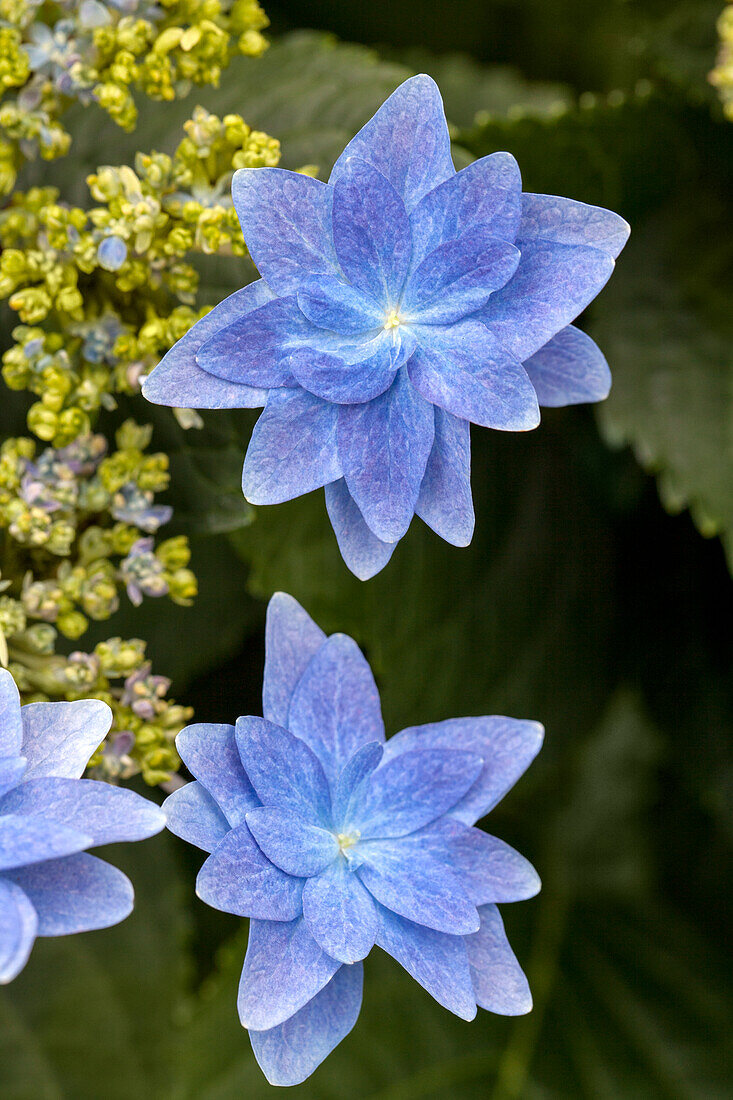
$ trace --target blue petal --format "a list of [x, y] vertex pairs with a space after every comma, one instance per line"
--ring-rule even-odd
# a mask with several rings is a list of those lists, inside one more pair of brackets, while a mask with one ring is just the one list
[[81, 853], [18, 869], [8, 875], [27, 895], [38, 916], [38, 935], [46, 936], [64, 935], [112, 926], [127, 917], [133, 908], [134, 892], [129, 879], [118, 869], [88, 853]]
[[459, 868], [471, 898], [477, 905], [525, 900], [536, 895], [541, 887], [540, 878], [531, 863], [506, 843], [476, 828], [463, 826], [459, 821], [446, 822], [445, 826], [454, 831], [450, 846], [453, 868]]
[[260, 849], [271, 862], [289, 875], [305, 877], [318, 874], [339, 855], [339, 847], [333, 832], [307, 823], [301, 817], [289, 811], [267, 807], [248, 812], [247, 825]]
[[613, 271], [614, 261], [600, 250], [581, 245], [565, 245], [539, 239], [535, 241], [519, 241], [522, 257], [516, 273], [507, 285], [493, 294], [480, 313], [480, 318], [518, 360], [524, 362], [583, 311], [604, 286]]
[[165, 816], [155, 804], [130, 790], [99, 781], [46, 778], [26, 781], [8, 794], [0, 802], [0, 814], [16, 814], [44, 820], [52, 819], [52, 829], [56, 829], [61, 825], [84, 834], [91, 839], [83, 847], [126, 841], [137, 841], [151, 836], [161, 831], [165, 824]]
[[407, 752], [442, 749], [466, 750], [483, 756], [484, 766], [476, 783], [460, 801], [450, 809], [450, 815], [469, 825], [485, 815], [496, 805], [528, 767], [541, 747], [544, 733], [542, 726], [538, 723], [497, 716], [455, 719], [405, 729], [386, 742], [384, 760], [390, 761]]
[[511, 1016], [527, 1014], [532, 1008], [532, 998], [527, 980], [508, 942], [501, 917], [497, 908], [493, 904], [480, 907], [481, 930], [465, 939], [476, 1002], [480, 1007], [498, 1014]]
[[363, 968], [361, 964], [341, 967], [323, 989], [293, 1016], [282, 1024], [266, 1031], [250, 1030], [249, 1035], [255, 1057], [270, 1085], [285, 1086], [297, 1085], [307, 1079], [328, 1055], [349, 1033], [355, 1024], [361, 1007], [363, 980]]
[[435, 437], [416, 505], [416, 514], [442, 538], [456, 546], [467, 546], [471, 542], [475, 521], [470, 479], [470, 424], [465, 420], [455, 417], [441, 408], [435, 407]]
[[403, 201], [385, 176], [365, 161], [354, 157], [345, 162], [334, 189], [333, 208], [333, 239], [340, 266], [349, 282], [380, 304], [384, 311], [397, 303], [410, 265], [412, 244], [409, 220]]
[[0, 816], [0, 872], [79, 852], [92, 845], [92, 838], [76, 829], [57, 822], [36, 817], [27, 817], [9, 813]]
[[383, 569], [390, 559], [398, 543], [386, 543], [377, 538], [367, 525], [347, 487], [344, 478], [325, 486], [326, 507], [334, 530], [343, 559], [349, 569], [362, 581], [368, 580]]
[[311, 659], [326, 639], [325, 634], [292, 596], [282, 592], [276, 592], [271, 598], [267, 609], [265, 643], [266, 652], [263, 689], [263, 713], [265, 718], [277, 725], [286, 727], [291, 697], [296, 685]]
[[527, 193], [522, 196], [522, 216], [518, 235], [523, 241], [541, 238], [564, 244], [584, 244], [599, 249], [615, 260], [629, 239], [630, 227], [624, 219], [609, 210], [562, 197]]
[[173, 792], [165, 801], [162, 808], [166, 815], [168, 829], [175, 835], [207, 852], [211, 853], [230, 829], [229, 823], [213, 798], [200, 782], [194, 781], [186, 784]]
[[308, 879], [303, 890], [303, 916], [313, 937], [330, 956], [344, 963], [353, 963], [366, 957], [374, 944], [379, 924], [379, 916], [373, 899], [343, 858], [339, 858], [316, 877]]
[[350, 159], [355, 156], [368, 161], [384, 175], [403, 198], [408, 210], [412, 209], [423, 196], [455, 173], [450, 151], [450, 140], [439, 88], [429, 76], [421, 74], [406, 81], [390, 96], [373, 117], [348, 144], [338, 159], [331, 175], [331, 183], [340, 179]]
[[485, 226], [497, 237], [511, 243], [515, 240], [520, 222], [522, 197], [520, 172], [516, 160], [508, 152], [496, 152], [472, 163], [427, 194], [415, 208], [411, 215], [413, 242], [413, 266], [444, 241], [454, 240], [462, 236], [475, 226]]
[[307, 348], [298, 349], [289, 356], [289, 368], [297, 381], [303, 388], [324, 401], [340, 404], [357, 404], [371, 401], [386, 391], [394, 381], [396, 368], [393, 348], [382, 337], [374, 341], [370, 357], [350, 365], [337, 356]]
[[21, 888], [6, 878], [0, 876], [0, 985], [10, 982], [25, 966], [37, 934], [38, 920], [35, 909]]
[[184, 728], [176, 737], [176, 746], [183, 761], [193, 776], [198, 779], [221, 809], [231, 827], [242, 824], [248, 811], [257, 807], [260, 803], [243, 767], [236, 741], [234, 726], [223, 724], [198, 723]]
[[8, 791], [13, 789], [21, 780], [26, 768], [26, 759], [21, 756], [11, 756], [9, 757], [0, 758], [0, 798]]
[[439, 931], [462, 935], [477, 931], [481, 923], [476, 908], [459, 880], [446, 865], [410, 844], [404, 845], [399, 838], [395, 841], [381, 840], [367, 841], [357, 845], [360, 863], [356, 873], [369, 891], [382, 906], [414, 922]]
[[322, 990], [342, 965], [323, 952], [311, 935], [303, 919], [299, 918], [288, 923], [254, 920], [250, 924], [249, 941], [239, 987], [238, 1008], [242, 1026], [258, 1031], [268, 1030], [288, 1020]]
[[112, 712], [106, 703], [93, 699], [72, 702], [32, 703], [22, 707], [23, 735], [22, 753], [28, 761], [25, 780], [48, 776], [78, 779], [83, 773], [91, 756], [106, 736], [112, 721]]
[[270, 862], [263, 854], [255, 842], [245, 823], [229, 831], [201, 867], [196, 882], [196, 893], [201, 900], [214, 908], [237, 915], [272, 921], [291, 921], [300, 915], [302, 908], [302, 880], [289, 876]]
[[11, 675], [7, 670], [0, 668], [0, 757], [15, 756], [21, 751], [23, 732], [19, 694], [17, 687]]
[[469, 319], [451, 327], [420, 326], [416, 331], [420, 343], [407, 368], [411, 382], [425, 399], [462, 419], [498, 430], [516, 431], [531, 430], [539, 424], [540, 416], [536, 393], [523, 366], [500, 346], [494, 336], [479, 321]]
[[384, 311], [379, 308], [376, 301], [339, 278], [322, 276], [317, 279], [306, 280], [297, 295], [298, 306], [307, 319], [318, 327], [347, 335], [360, 333], [384, 325]]
[[242, 717], [237, 720], [236, 736], [240, 754], [249, 778], [263, 804], [298, 814], [310, 823], [330, 827], [331, 805], [328, 784], [322, 765], [309, 746], [287, 730], [258, 717]]
[[355, 753], [344, 767], [338, 778], [333, 800], [333, 818], [334, 826], [338, 832], [346, 831], [352, 811], [352, 801], [358, 788], [363, 781], [374, 772], [381, 762], [383, 754], [383, 745], [375, 741], [364, 745]]
[[251, 408], [264, 405], [267, 399], [266, 391], [224, 381], [210, 375], [196, 364], [196, 354], [201, 346], [220, 329], [226, 327], [246, 314], [262, 306], [274, 296], [263, 280], [258, 280], [231, 295], [216, 306], [190, 329], [163, 358], [142, 384], [142, 395], [154, 404], [200, 409]]
[[390, 955], [444, 1007], [465, 1020], [472, 1020], [476, 1014], [476, 1007], [464, 938], [436, 931], [414, 923], [380, 907], [380, 926], [376, 943]]
[[[380, 837], [400, 837], [421, 828], [454, 807], [473, 784], [485, 765], [478, 753], [441, 749], [419, 750], [397, 756], [384, 763], [359, 786], [354, 806], [354, 823], [364, 839]], [[391, 742], [385, 744], [387, 752]]]
[[300, 389], [271, 391], [264, 411], [255, 426], [245, 460], [243, 474], [243, 493], [252, 504], [271, 504], [284, 502], [309, 492], [339, 478], [341, 474], [337, 445], [337, 408]]
[[343, 634], [333, 634], [314, 656], [295, 689], [290, 707], [289, 726], [293, 734], [309, 745], [319, 759], [330, 782], [334, 786], [344, 766], [359, 748], [368, 742], [383, 741], [385, 736], [378, 689], [369, 665], [353, 639]]
[[407, 319], [420, 324], [448, 324], [476, 311], [486, 303], [492, 293], [505, 286], [517, 270], [521, 254], [515, 246], [494, 236], [488, 227], [476, 226], [459, 239], [442, 242], [421, 262], [409, 279], [401, 306], [401, 311]]
[[196, 362], [207, 373], [237, 384], [268, 389], [272, 387], [293, 386], [294, 382], [288, 366], [288, 359], [292, 346], [306, 337], [311, 328], [298, 307], [295, 297], [285, 297], [272, 300], [238, 318], [228, 326], [220, 329], [204, 342], [196, 354]]
[[558, 407], [579, 403], [600, 401], [607, 397], [611, 384], [611, 374], [605, 358], [592, 339], [577, 328], [570, 325], [555, 336], [523, 365], [534, 387], [541, 405], [551, 407]]
[[245, 168], [235, 171], [232, 182], [232, 196], [248, 250], [261, 275], [278, 295], [294, 293], [307, 275], [339, 273], [331, 236], [331, 213], [333, 188], [313, 178], [277, 168]]
[[432, 406], [418, 394], [407, 377], [406, 369], [402, 367], [390, 389], [369, 404], [340, 407], [338, 423], [338, 452], [347, 486], [368, 526], [380, 540], [395, 543], [406, 533], [413, 515], [434, 437], [434, 418]]

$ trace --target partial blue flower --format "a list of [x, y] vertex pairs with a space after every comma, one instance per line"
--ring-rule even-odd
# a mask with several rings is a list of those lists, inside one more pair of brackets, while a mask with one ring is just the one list
[[379, 697], [371, 670], [354, 641], [341, 633], [327, 637], [292, 597], [278, 592], [268, 606], [262, 717], [241, 717], [234, 726], [202, 724], [185, 728], [176, 739], [179, 753], [195, 780], [171, 794], [164, 805], [170, 831], [210, 854], [197, 875], [197, 896], [215, 908], [250, 919], [250, 936], [238, 994], [239, 1016], [249, 1033], [255, 1056], [270, 1084], [293, 1085], [304, 1081], [354, 1026], [362, 1003], [362, 962], [375, 944], [394, 957], [442, 1006], [469, 1021], [479, 1007], [510, 1016], [531, 1010], [529, 986], [505, 935], [497, 904], [529, 898], [539, 891], [539, 878], [530, 864], [512, 848], [474, 826], [516, 782], [540, 749], [543, 733], [539, 723], [498, 717], [456, 719], [407, 729], [386, 741]]
[[611, 372], [595, 343], [570, 324], [602, 289], [629, 234], [628, 224], [613, 212], [564, 198], [522, 193], [519, 168], [510, 153], [494, 153], [455, 173], [439, 89], [424, 75], [406, 80], [346, 147], [327, 182], [274, 168], [240, 169], [233, 177], [232, 194], [246, 242], [263, 278], [228, 297], [180, 340], [145, 381], [142, 391], [151, 402], [177, 407], [217, 408], [265, 406], [246, 453], [243, 493], [254, 504], [279, 503], [325, 485], [328, 510], [346, 565], [363, 580], [381, 571], [416, 514], [450, 544], [466, 546], [475, 527], [470, 482], [470, 423], [505, 431], [528, 431], [539, 424], [539, 407], [598, 401], [608, 394]]
[[127, 258], [127, 246], [124, 240], [117, 236], [113, 235], [103, 239], [98, 246], [97, 251], [97, 259], [100, 265], [105, 269], [112, 272], [119, 270], [123, 265]]
[[166, 819], [158, 808], [132, 791], [81, 778], [89, 759], [109, 730], [112, 716], [107, 704], [97, 700], [51, 703], [32, 703], [21, 708], [17, 689], [10, 673], [0, 668], [0, 984], [9, 982], [24, 968], [36, 936], [55, 936], [107, 927], [124, 919], [133, 907], [133, 888], [127, 877], [111, 865], [87, 853], [87, 849], [103, 844], [140, 840], [161, 831]]

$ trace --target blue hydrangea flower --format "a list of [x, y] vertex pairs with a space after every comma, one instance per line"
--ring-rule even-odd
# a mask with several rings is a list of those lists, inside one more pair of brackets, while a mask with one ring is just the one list
[[276, 504], [325, 485], [328, 511], [346, 564], [363, 580], [382, 569], [416, 513], [446, 541], [462, 547], [471, 541], [474, 521], [470, 482], [470, 423], [503, 430], [528, 430], [540, 423], [539, 407], [600, 400], [607, 395], [611, 377], [605, 359], [590, 338], [570, 324], [604, 286], [630, 230], [622, 218], [606, 210], [555, 196], [522, 194], [519, 167], [510, 153], [494, 153], [455, 173], [439, 89], [428, 76], [417, 76], [404, 83], [345, 148], [327, 183], [275, 168], [241, 169], [233, 177], [233, 199], [250, 253], [263, 278], [221, 302], [170, 351], [142, 386], [151, 402], [196, 408], [265, 407], [252, 436], [244, 465], [243, 494], [254, 504]]
[[170, 830], [210, 854], [197, 877], [197, 894], [212, 907], [252, 919], [237, 1006], [258, 1061], [271, 1084], [290, 1085], [303, 1081], [354, 1026], [362, 1003], [362, 961], [375, 944], [393, 956], [441, 1005], [468, 1021], [479, 1007], [510, 1016], [532, 1008], [527, 981], [507, 941], [496, 903], [531, 898], [539, 889], [539, 878], [529, 863], [505, 843], [473, 827], [515, 783], [541, 747], [542, 726], [502, 717], [464, 718], [406, 729], [386, 742], [377, 689], [370, 668], [353, 640], [341, 633], [327, 637], [293, 598], [278, 592], [268, 606], [262, 717], [242, 717], [235, 725], [194, 725], [183, 730], [176, 741], [181, 757], [196, 779], [171, 795], [164, 805]]
[[121, 871], [85, 851], [98, 845], [143, 839], [164, 828], [165, 816], [158, 807], [131, 791], [81, 777], [89, 759], [110, 728], [112, 711], [100, 700], [29, 704], [21, 708], [17, 689], [10, 673], [0, 668], [0, 983], [10, 982], [25, 966], [36, 936], [56, 936], [106, 927], [119, 922], [132, 911], [133, 886]]

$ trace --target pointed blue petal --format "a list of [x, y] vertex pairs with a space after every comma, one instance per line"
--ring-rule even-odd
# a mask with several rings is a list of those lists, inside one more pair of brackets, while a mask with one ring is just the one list
[[333, 208], [333, 239], [340, 265], [348, 281], [382, 307], [383, 312], [397, 303], [410, 265], [412, 246], [409, 219], [402, 199], [383, 174], [365, 161], [354, 157], [345, 162], [334, 189]]
[[390, 389], [369, 404], [340, 407], [338, 423], [338, 450], [344, 477], [350, 492], [367, 524], [376, 536], [386, 542], [396, 542], [406, 533], [412, 518], [434, 437], [434, 418], [432, 406], [413, 388], [403, 366]]
[[384, 311], [380, 310], [375, 300], [339, 278], [322, 276], [317, 279], [306, 280], [297, 294], [298, 306], [307, 319], [318, 327], [346, 335], [358, 334], [384, 325]]
[[540, 878], [531, 863], [506, 843], [474, 827], [466, 827], [457, 821], [444, 823], [455, 830], [450, 847], [453, 858], [453, 866], [459, 868], [469, 894], [477, 905], [525, 900], [536, 895], [541, 887]]
[[303, 880], [292, 877], [273, 865], [264, 855], [255, 842], [245, 823], [228, 832], [201, 867], [196, 882], [196, 895], [208, 905], [222, 911], [263, 920], [291, 921], [301, 914]]
[[357, 789], [364, 780], [375, 771], [382, 759], [384, 747], [377, 740], [363, 745], [351, 758], [344, 767], [337, 780], [333, 801], [333, 818], [334, 826], [338, 832], [347, 831], [353, 802]]
[[7, 670], [0, 668], [0, 757], [8, 757], [17, 755], [21, 749], [23, 732], [19, 694], [17, 687], [11, 675]]
[[313, 937], [330, 956], [344, 963], [353, 963], [366, 957], [374, 944], [379, 924], [377, 908], [370, 894], [342, 857], [328, 866], [322, 873], [306, 882], [303, 893], [303, 916]]
[[630, 227], [624, 219], [609, 210], [558, 196], [525, 193], [522, 197], [522, 216], [518, 234], [520, 239], [527, 240], [541, 238], [568, 245], [584, 244], [599, 249], [615, 260], [629, 239]]
[[364, 360], [349, 364], [337, 356], [307, 348], [302, 348], [292, 352], [289, 358], [289, 368], [297, 382], [306, 390], [325, 401], [348, 405], [369, 402], [386, 391], [394, 381], [396, 369], [394, 351], [385, 339], [379, 338], [373, 342], [372, 354]]
[[21, 816], [4, 812], [0, 819], [0, 872], [18, 867], [80, 852], [91, 845], [92, 838], [76, 829], [48, 819]]
[[294, 382], [288, 366], [288, 358], [292, 346], [307, 337], [311, 327], [299, 309], [295, 297], [285, 297], [272, 300], [238, 318], [228, 326], [220, 329], [203, 343], [196, 354], [196, 363], [209, 374], [234, 383], [266, 389], [273, 387], [293, 386]]
[[541, 405], [549, 407], [558, 407], [579, 403], [600, 401], [606, 398], [611, 386], [611, 374], [605, 358], [593, 340], [582, 331], [570, 325], [555, 336], [523, 365], [534, 387]]
[[30, 901], [20, 887], [6, 878], [0, 876], [0, 985], [10, 982], [24, 967], [30, 954], [37, 933], [38, 921], [37, 914]]
[[604, 286], [613, 271], [614, 261], [600, 250], [582, 245], [567, 245], [539, 239], [519, 242], [522, 254], [517, 272], [507, 285], [493, 294], [478, 316], [518, 360], [524, 362], [583, 311]]
[[289, 721], [290, 731], [311, 747], [318, 757], [330, 782], [334, 786], [344, 766], [361, 746], [372, 741], [384, 741], [385, 734], [378, 689], [369, 665], [353, 639], [343, 634], [334, 634], [319, 649], [298, 683], [292, 698]]
[[230, 825], [215, 801], [203, 785], [197, 781], [192, 781], [174, 791], [165, 801], [162, 808], [167, 817], [167, 828], [175, 835], [207, 852], [211, 853], [230, 829]]
[[133, 908], [134, 893], [131, 882], [121, 871], [89, 853], [81, 853], [17, 869], [8, 875], [26, 894], [38, 916], [38, 935], [46, 936], [64, 935], [112, 926], [127, 917]]
[[276, 168], [244, 168], [235, 172], [232, 181], [232, 196], [248, 250], [261, 275], [278, 295], [292, 294], [308, 275], [339, 273], [331, 236], [331, 213], [333, 189], [322, 182], [308, 176]]
[[176, 746], [181, 758], [193, 776], [198, 779], [221, 809], [231, 827], [244, 823], [246, 813], [261, 804], [244, 770], [235, 738], [234, 726], [224, 724], [198, 723], [184, 728], [176, 737]]
[[339, 478], [341, 474], [337, 445], [337, 408], [302, 390], [272, 390], [265, 408], [254, 429], [245, 460], [243, 474], [243, 493], [252, 504], [271, 504], [284, 502], [309, 492]]
[[368, 161], [388, 178], [405, 202], [409, 212], [423, 196], [455, 173], [450, 151], [450, 140], [440, 92], [433, 79], [423, 73], [406, 81], [389, 97], [375, 115], [348, 144], [338, 159], [331, 175], [331, 183], [340, 179], [350, 158], [359, 157]]
[[239, 987], [238, 1008], [242, 1026], [258, 1031], [268, 1030], [288, 1020], [322, 990], [342, 965], [323, 952], [311, 935], [303, 919], [299, 919], [287, 923], [254, 920], [250, 922], [249, 941]]
[[435, 407], [435, 438], [415, 508], [416, 514], [442, 538], [456, 546], [466, 546], [471, 543], [475, 522], [470, 479], [470, 425], [468, 421], [456, 417], [439, 407]]
[[203, 409], [252, 408], [264, 405], [267, 398], [267, 391], [225, 381], [210, 375], [196, 364], [196, 354], [203, 343], [223, 328], [272, 299], [272, 293], [263, 280], [258, 280], [231, 295], [216, 306], [190, 329], [163, 358], [142, 384], [142, 395], [152, 403], [167, 406]]
[[73, 702], [32, 703], [22, 707], [23, 735], [22, 753], [28, 761], [25, 780], [48, 776], [78, 779], [83, 773], [91, 756], [106, 736], [112, 721], [112, 712], [107, 704], [99, 700], [81, 700]]
[[424, 749], [398, 755], [389, 759], [389, 740], [385, 746], [385, 762], [359, 786], [354, 806], [354, 823], [364, 839], [380, 837], [400, 837], [423, 827], [455, 806], [476, 780], [485, 765], [481, 757], [474, 752], [443, 749]]
[[490, 228], [477, 225], [459, 239], [444, 241], [423, 259], [408, 281], [400, 310], [406, 318], [419, 324], [434, 325], [449, 324], [473, 313], [485, 304], [493, 292], [506, 285], [517, 269], [521, 254], [514, 245], [494, 236]]
[[380, 906], [380, 926], [376, 943], [397, 961], [438, 1003], [463, 1019], [472, 1020], [477, 1014], [464, 938], [436, 931], [414, 923]]
[[413, 210], [411, 218], [414, 251], [413, 267], [444, 241], [457, 239], [476, 226], [485, 226], [497, 237], [511, 243], [515, 241], [520, 223], [522, 197], [520, 172], [516, 161], [510, 153], [497, 152], [473, 162], [428, 193]]
[[293, 597], [283, 592], [276, 592], [271, 598], [267, 608], [265, 642], [266, 651], [263, 690], [263, 713], [265, 718], [277, 725], [287, 727], [288, 715], [291, 697], [297, 683], [311, 659], [326, 639], [325, 634]]
[[386, 741], [384, 761], [392, 760], [407, 752], [460, 749], [476, 753], [484, 758], [484, 766], [476, 783], [461, 800], [450, 809], [450, 815], [470, 825], [490, 811], [516, 782], [532, 761], [541, 747], [544, 733], [542, 726], [537, 722], [511, 719], [500, 715], [474, 718], [453, 719], [406, 729]]
[[329, 827], [331, 812], [330, 794], [326, 777], [320, 761], [308, 745], [287, 730], [258, 717], [242, 717], [237, 720], [236, 735], [239, 752], [248, 775], [263, 805], [286, 810], [299, 815], [312, 824]]
[[161, 831], [165, 824], [165, 816], [155, 804], [130, 790], [99, 781], [58, 778], [30, 779], [14, 789], [0, 801], [0, 815], [15, 814], [57, 823], [84, 834], [91, 839], [83, 847], [144, 839]]
[[511, 1016], [527, 1014], [532, 1008], [532, 999], [527, 980], [508, 942], [501, 917], [497, 908], [493, 904], [480, 907], [481, 930], [465, 939], [476, 1002], [480, 1007], [498, 1014]]
[[339, 849], [334, 832], [307, 823], [299, 816], [289, 811], [268, 807], [264, 807], [247, 813], [247, 825], [259, 848], [270, 861], [289, 875], [305, 877], [318, 874], [339, 855]]
[[266, 1031], [250, 1030], [249, 1035], [255, 1057], [269, 1083], [278, 1086], [294, 1086], [306, 1080], [329, 1054], [351, 1031], [358, 1017], [362, 1001], [363, 969], [361, 964], [341, 967], [323, 989], [293, 1016], [282, 1024]]
[[325, 486], [326, 508], [338, 542], [341, 554], [346, 565], [357, 578], [363, 581], [371, 578], [383, 569], [390, 559], [398, 543], [386, 543], [377, 538], [367, 525], [347, 487], [344, 478]]
[[0, 798], [7, 792], [13, 789], [21, 780], [26, 768], [26, 759], [21, 756], [10, 756], [8, 757], [0, 758]]

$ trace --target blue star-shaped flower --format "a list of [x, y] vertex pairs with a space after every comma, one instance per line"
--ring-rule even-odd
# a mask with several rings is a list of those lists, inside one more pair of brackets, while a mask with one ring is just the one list
[[106, 704], [97, 700], [51, 703], [32, 703], [21, 708], [16, 686], [8, 671], [0, 669], [0, 984], [11, 981], [25, 965], [36, 936], [55, 936], [111, 926], [126, 917], [133, 907], [133, 888], [126, 875], [85, 850], [98, 845], [143, 839], [161, 831], [166, 819], [159, 808], [131, 791], [81, 777], [90, 757], [110, 728], [111, 712]]
[[630, 230], [622, 218], [606, 210], [555, 197], [522, 193], [518, 164], [509, 153], [494, 153], [455, 173], [439, 89], [428, 76], [405, 81], [347, 146], [326, 183], [276, 168], [240, 169], [233, 177], [233, 198], [248, 248], [263, 278], [230, 296], [203, 319], [167, 354], [142, 387], [151, 402], [199, 408], [265, 407], [252, 436], [243, 471], [243, 493], [252, 504], [277, 504], [325, 485], [328, 510], [345, 562], [363, 580], [384, 567], [416, 513], [445, 540], [462, 547], [471, 541], [474, 521], [470, 482], [470, 422], [501, 430], [528, 430], [540, 423], [539, 407], [600, 400], [608, 394], [610, 375], [605, 359], [591, 339], [570, 324], [606, 283]]
[[406, 729], [386, 742], [377, 689], [369, 666], [353, 640], [341, 633], [327, 637], [291, 597], [279, 592], [268, 607], [262, 717], [242, 717], [233, 725], [194, 725], [183, 730], [176, 741], [183, 760], [196, 779], [170, 796], [164, 805], [170, 830], [210, 854], [197, 877], [197, 895], [215, 908], [251, 918], [249, 941], [238, 996], [239, 1019], [249, 1031], [255, 1056], [271, 1084], [290, 1085], [303, 1081], [354, 1026], [362, 1003], [362, 961], [375, 943], [394, 957], [442, 1006], [469, 1021], [480, 1007], [511, 1016], [532, 1008], [527, 981], [508, 943], [496, 903], [531, 898], [539, 889], [539, 878], [529, 863], [505, 843], [472, 826], [508, 792], [542, 745], [542, 727], [534, 722], [495, 717], [457, 719]]

